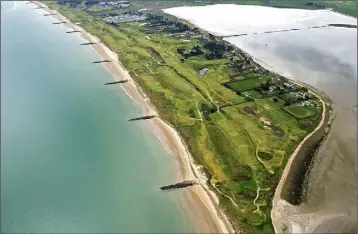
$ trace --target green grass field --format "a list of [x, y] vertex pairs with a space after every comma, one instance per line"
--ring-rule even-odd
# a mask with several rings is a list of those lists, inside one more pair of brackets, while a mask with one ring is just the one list
[[311, 108], [300, 106], [288, 106], [283, 108], [291, 114], [299, 118], [303, 118], [311, 116], [314, 113]]
[[[201, 44], [200, 40], [184, 37], [180, 38], [170, 37], [164, 34], [146, 34], [141, 31], [141, 23], [125, 23], [116, 27], [104, 23], [94, 16], [93, 22], [88, 22], [88, 13], [81, 9], [70, 9], [66, 6], [60, 6], [53, 2], [46, 2], [50, 7], [56, 9], [74, 22], [82, 22], [82, 26], [89, 32], [98, 37], [109, 47], [117, 53], [122, 64], [126, 67], [133, 78], [143, 89], [157, 108], [161, 117], [172, 124], [176, 128], [188, 147], [195, 160], [203, 166], [210, 179], [209, 183], [231, 198], [238, 206], [233, 205], [227, 197], [218, 194], [222, 206], [233, 220], [233, 224], [240, 227], [245, 233], [273, 232], [270, 215], [273, 195], [286, 161], [293, 149], [308, 132], [301, 128], [300, 122], [290, 114], [282, 109], [285, 101], [279, 98], [274, 102], [272, 97], [265, 98], [256, 91], [250, 90], [267, 79], [274, 74], [227, 83], [230, 79], [230, 61], [226, 59], [208, 60], [198, 57], [191, 57], [182, 62], [182, 56], [175, 51], [180, 47], [190, 47]], [[247, 103], [245, 97], [238, 95], [232, 90], [247, 90], [248, 95], [258, 99]], [[208, 66], [210, 70], [202, 77], [198, 76], [197, 69]], [[262, 118], [269, 122], [271, 126], [266, 126], [262, 123]], [[260, 196], [254, 202], [258, 189]], [[224, 87], [225, 82], [231, 89]], [[103, 27], [102, 31], [98, 30]]]
[[269, 78], [267, 77], [258, 77], [260, 78], [255, 78], [240, 80], [226, 83], [225, 85], [231, 89], [236, 91], [240, 91], [240, 92], [254, 88]]

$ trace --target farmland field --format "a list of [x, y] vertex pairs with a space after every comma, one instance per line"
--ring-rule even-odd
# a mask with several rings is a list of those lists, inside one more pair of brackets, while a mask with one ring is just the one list
[[299, 118], [302, 118], [311, 116], [313, 113], [313, 112], [310, 108], [299, 106], [288, 106], [284, 108], [286, 111]]
[[229, 82], [225, 84], [228, 87], [233, 90], [242, 92], [243, 91], [251, 89], [257, 86], [266, 80], [268, 78], [262, 77], [258, 78], [255, 78], [240, 80], [232, 82]]

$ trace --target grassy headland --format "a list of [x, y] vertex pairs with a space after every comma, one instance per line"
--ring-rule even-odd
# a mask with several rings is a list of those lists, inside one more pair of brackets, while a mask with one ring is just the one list
[[[209, 178], [208, 182], [214, 191], [218, 190], [221, 205], [231, 219], [232, 223], [246, 233], [273, 232], [270, 214], [274, 192], [289, 156], [304, 137], [315, 129], [321, 118], [322, 103], [304, 87], [295, 84], [283, 77], [265, 70], [239, 49], [213, 36], [168, 15], [152, 11], [139, 13], [135, 4], [134, 8], [101, 10], [97, 8], [82, 6], [71, 8], [66, 5], [59, 5], [55, 2], [45, 2], [49, 7], [58, 11], [72, 21], [78, 23], [90, 33], [96, 36], [111, 49], [117, 53], [121, 62], [128, 70], [133, 79], [140, 85], [156, 107], [161, 117], [174, 126], [184, 140], [190, 152], [197, 162], [202, 165]], [[140, 22], [114, 23], [105, 23], [104, 17], [124, 14], [135, 16], [146, 14], [147, 19]]]

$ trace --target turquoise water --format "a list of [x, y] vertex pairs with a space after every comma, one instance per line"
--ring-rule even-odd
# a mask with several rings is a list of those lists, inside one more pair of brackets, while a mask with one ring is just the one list
[[126, 122], [129, 118], [138, 116], [141, 112], [118, 87], [102, 85], [114, 79], [102, 64], [91, 64], [100, 58], [92, 48], [78, 44], [86, 42], [77, 35], [64, 33], [69, 30], [61, 25], [52, 25], [56, 20], [50, 17], [43, 17], [43, 10], [34, 10], [35, 5], [22, 3], [2, 2], [1, 29], [1, 232], [12, 233], [35, 232], [69, 233], [168, 232], [190, 232], [191, 229], [180, 207], [179, 193], [162, 193], [158, 187], [172, 182], [174, 165], [171, 158], [144, 122]]

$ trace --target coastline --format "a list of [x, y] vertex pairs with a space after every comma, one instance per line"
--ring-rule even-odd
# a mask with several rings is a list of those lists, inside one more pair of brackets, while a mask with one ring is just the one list
[[[276, 188], [273, 200], [272, 201], [271, 219], [275, 230], [275, 233], [279, 233], [280, 229], [278, 226], [279, 224], [279, 219], [281, 218], [280, 211], [283, 207], [285, 205], [282, 203], [287, 203], [287, 202], [280, 198], [282, 191], [283, 187], [290, 172], [292, 167], [292, 163], [295, 159], [304, 143], [314, 134], [322, 127], [325, 121], [326, 113], [326, 105], [324, 101], [316, 94], [310, 90], [309, 91], [310, 93], [314, 95], [319, 99], [322, 104], [322, 114], [321, 119], [318, 125], [315, 129], [315, 130], [310, 133], [304, 137], [304, 138], [298, 145], [294, 150], [287, 162], [283, 171], [279, 182]], [[288, 230], [287, 229], [288, 233], [292, 233], [293, 230]], [[299, 83], [293, 82], [295, 83], [299, 85]], [[319, 145], [318, 148], [320, 147]]]
[[[331, 104], [330, 97], [323, 92], [314, 87], [297, 80], [292, 77], [285, 74], [280, 74], [289, 80], [293, 83], [299, 86], [307, 88], [309, 92], [318, 98], [322, 104], [322, 108], [321, 119], [317, 127], [311, 132], [304, 137], [297, 145], [293, 150], [285, 166], [284, 166], [282, 174], [275, 190], [274, 196], [272, 200], [272, 207], [271, 214], [272, 224], [276, 234], [281, 232], [279, 225], [281, 225], [280, 219], [286, 214], [284, 211], [285, 207], [290, 204], [288, 202], [281, 198], [282, 191], [288, 176], [292, 173], [293, 169], [292, 163], [294, 162], [301, 148], [307, 140], [311, 137], [322, 127], [325, 122], [326, 118], [326, 105], [328, 102], [334, 113], [335, 109]], [[245, 53], [252, 58], [254, 62], [258, 64], [264, 68], [274, 73], [278, 73], [272, 66], [262, 61], [248, 53], [240, 47], [233, 45]], [[303, 230], [297, 223], [294, 227], [292, 223], [292, 230], [288, 229], [285, 233], [294, 233], [291, 231]], [[317, 146], [316, 150], [319, 150], [324, 143], [328, 140], [326, 138]], [[202, 31], [210, 33], [218, 37], [218, 35], [202, 28], [198, 27]], [[192, 24], [191, 22], [181, 18], [179, 19], [187, 23]], [[331, 121], [334, 122], [334, 117]], [[222, 38], [225, 40], [225, 37]]]
[[[308, 139], [313, 135], [322, 127], [325, 122], [326, 118], [326, 102], [330, 100], [328, 96], [324, 93], [311, 86], [299, 81], [295, 80], [291, 77], [283, 75], [288, 79], [295, 84], [301, 86], [308, 88], [308, 92], [314, 95], [319, 99], [322, 104], [322, 108], [321, 119], [317, 127], [310, 133], [305, 136], [298, 144], [295, 148], [288, 160], [284, 168], [279, 182], [277, 185], [272, 202], [271, 218], [275, 233], [280, 233], [282, 229], [280, 220], [286, 213], [282, 211], [291, 203], [289, 203], [281, 198], [282, 191], [285, 184], [288, 176], [291, 172], [293, 167], [292, 163], [294, 162], [301, 148]], [[266, 69], [275, 72], [271, 65], [267, 64], [260, 60], [255, 58], [250, 55], [254, 61]], [[284, 233], [296, 233], [292, 231], [302, 230], [298, 224], [294, 224], [297, 226], [287, 227]], [[326, 139], [318, 145], [317, 150], [321, 148]], [[330, 105], [333, 110], [334, 112], [334, 108]], [[331, 121], [334, 122], [334, 117]], [[331, 118], [331, 116], [328, 117]]]
[[[199, 181], [199, 185], [187, 188], [186, 191], [195, 203], [201, 216], [204, 218], [207, 229], [205, 232], [220, 233], [233, 233], [235, 232], [229, 220], [219, 207], [219, 200], [216, 194], [210, 190], [206, 183], [207, 180], [205, 174], [201, 171], [200, 166], [196, 165], [182, 139], [177, 132], [171, 125], [160, 118], [160, 116], [147, 121], [151, 130], [155, 133], [165, 148], [174, 158], [178, 165], [178, 180], [191, 180], [195, 179]], [[125, 80], [130, 80], [120, 86], [130, 99], [140, 107], [143, 113], [148, 114], [158, 114], [157, 110], [151, 103], [149, 99], [141, 88], [129, 74], [121, 63], [117, 54], [111, 50], [96, 37], [92, 35], [82, 28], [69, 20], [57, 11], [49, 8], [42, 2], [35, 1], [34, 4], [41, 7], [46, 7], [43, 9], [49, 13], [55, 13], [54, 17], [61, 21], [66, 21], [65, 26], [74, 30], [81, 30], [81, 37], [91, 42], [99, 42], [90, 46], [104, 59], [109, 59], [114, 61], [105, 64], [105, 67], [112, 73], [113, 77], [116, 81]]]

